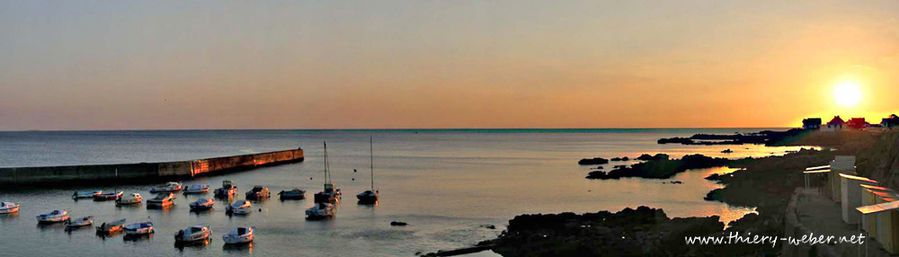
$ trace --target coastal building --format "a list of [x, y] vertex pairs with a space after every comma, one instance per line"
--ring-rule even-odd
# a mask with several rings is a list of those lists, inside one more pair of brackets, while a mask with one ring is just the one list
[[838, 131], [842, 129], [845, 125], [845, 121], [839, 116], [835, 116], [832, 120], [827, 123], [825, 129], [828, 131]]
[[883, 128], [891, 129], [895, 127], [899, 127], [899, 117], [895, 114], [891, 114], [888, 118], [884, 118], [880, 124]]
[[868, 124], [865, 119], [866, 118], [861, 118], [855, 117], [857, 118], [852, 118], [848, 121], [846, 122], [846, 126], [853, 129], [862, 129], [867, 128]]
[[807, 118], [802, 121], [803, 125], [803, 129], [808, 130], [816, 130], [821, 128], [822, 123], [822, 119], [820, 118]]

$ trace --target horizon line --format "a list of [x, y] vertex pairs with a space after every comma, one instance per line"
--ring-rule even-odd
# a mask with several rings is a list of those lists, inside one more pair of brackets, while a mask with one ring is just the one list
[[434, 131], [457, 130], [569, 130], [573, 131], [578, 130], [651, 130], [678, 129], [789, 129], [797, 127], [783, 127], [774, 126], [770, 127], [583, 127], [579, 128], [575, 127], [561, 127], [557, 128], [549, 127], [502, 127], [494, 128], [484, 127], [480, 128], [476, 127], [457, 127], [435, 128], [173, 128], [151, 129], [41, 129], [19, 130], [0, 130], [1, 133], [16, 132], [131, 132], [154, 131], [417, 131]]

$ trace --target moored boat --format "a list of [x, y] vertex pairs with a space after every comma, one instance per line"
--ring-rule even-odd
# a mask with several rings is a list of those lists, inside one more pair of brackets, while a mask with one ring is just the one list
[[204, 211], [212, 209], [215, 203], [215, 200], [208, 198], [201, 198], [196, 201], [192, 202], [189, 204], [190, 210], [195, 212]]
[[224, 243], [230, 245], [239, 244], [247, 244], [253, 242], [254, 238], [254, 229], [251, 227], [238, 227], [232, 229], [226, 234], [223, 237]]
[[323, 162], [324, 164], [324, 186], [323, 191], [314, 194], [314, 203], [328, 203], [335, 204], [339, 203], [342, 194], [339, 188], [335, 187], [331, 180], [331, 176], [329, 168], [329, 163], [327, 151], [327, 147], [326, 142], [323, 142], [324, 154]]
[[336, 209], [334, 205], [330, 203], [316, 203], [314, 206], [306, 210], [306, 220], [318, 220], [332, 218], [336, 215]]
[[57, 223], [64, 222], [70, 219], [68, 211], [64, 210], [53, 210], [53, 211], [36, 216], [37, 221], [40, 223]]
[[154, 233], [155, 233], [154, 227], [152, 222], [146, 221], [148, 222], [135, 223], [124, 226], [124, 230], [127, 235], [132, 236], [148, 235]]
[[305, 191], [298, 188], [295, 188], [290, 190], [284, 191], [282, 189], [282, 191], [278, 193], [280, 200], [301, 200], [305, 199]]
[[336, 204], [340, 201], [342, 194], [340, 189], [335, 189], [334, 185], [330, 183], [326, 183], [324, 186], [324, 190], [315, 194], [314, 197], [314, 203], [327, 203]]
[[95, 191], [77, 191], [73, 193], [72, 198], [77, 201], [77, 200], [82, 199], [89, 199], [93, 198], [98, 195], [102, 194], [103, 192], [99, 190]]
[[147, 200], [147, 207], [148, 209], [153, 208], [166, 208], [171, 206], [174, 205], [174, 194], [169, 192], [170, 193], [160, 193], [158, 194], [152, 199]]
[[365, 191], [360, 193], [356, 195], [358, 202], [358, 204], [363, 205], [374, 205], [378, 203], [379, 197], [379, 191], [374, 189], [374, 177], [373, 172], [374, 168], [373, 161], [373, 141], [370, 137], [370, 163], [371, 185], [370, 190]]
[[356, 195], [356, 196], [358, 200], [358, 204], [363, 205], [373, 205], [377, 203], [379, 199], [378, 191], [367, 190]]
[[117, 192], [108, 192], [93, 196], [93, 200], [96, 201], [104, 201], [117, 200], [123, 196], [124, 192], [120, 191]]
[[74, 219], [71, 219], [65, 222], [66, 228], [69, 229], [73, 229], [92, 225], [93, 223], [93, 217], [91, 216], [85, 216], [87, 217], [82, 217]]
[[105, 222], [101, 224], [102, 225], [96, 227], [96, 230], [98, 234], [107, 235], [116, 233], [123, 230], [126, 219], [119, 219], [121, 220], [116, 220], [109, 222]]
[[177, 192], [183, 190], [183, 186], [181, 183], [175, 182], [169, 182], [165, 184], [157, 186], [151, 189], [150, 192], [156, 194], [154, 193], [158, 193]]
[[143, 200], [143, 198], [141, 194], [137, 193], [132, 193], [125, 195], [116, 200], [115, 204], [117, 205], [115, 206], [133, 205], [140, 204]]
[[217, 188], [214, 192], [214, 196], [217, 198], [222, 199], [228, 199], [232, 198], [236, 195], [238, 191], [237, 187], [232, 184], [232, 181], [228, 180], [226, 180], [221, 183], [223, 184], [221, 188]]
[[252, 204], [250, 201], [244, 200], [237, 200], [232, 203], [226, 207], [226, 214], [242, 215], [246, 215], [252, 212]]
[[193, 184], [184, 188], [183, 194], [187, 195], [190, 194], [203, 194], [208, 193], [209, 187], [209, 185], [203, 184]]
[[267, 187], [258, 185], [253, 187], [250, 191], [246, 192], [245, 197], [248, 200], [261, 200], [268, 199], [270, 196], [270, 191]]
[[208, 227], [199, 225], [195, 225], [178, 231], [174, 236], [176, 243], [191, 243], [203, 241], [207, 240], [211, 235], [211, 231]]
[[8, 214], [17, 213], [19, 210], [20, 205], [18, 203], [10, 202], [0, 202], [0, 214]]

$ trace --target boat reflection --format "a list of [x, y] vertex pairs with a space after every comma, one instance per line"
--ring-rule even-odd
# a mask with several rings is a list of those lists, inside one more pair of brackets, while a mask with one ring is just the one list
[[154, 234], [134, 235], [130, 235], [126, 234], [123, 238], [123, 241], [128, 242], [135, 242], [152, 239], [153, 235]]
[[194, 249], [202, 249], [208, 246], [211, 242], [211, 237], [206, 239], [198, 241], [188, 242], [180, 242], [176, 241], [173, 246], [180, 251], [178, 252], [184, 252], [185, 248]]
[[247, 253], [252, 254], [255, 243], [256, 242], [249, 242], [251, 243], [241, 244], [226, 244], [223, 246], [223, 250], [229, 252], [236, 252]]

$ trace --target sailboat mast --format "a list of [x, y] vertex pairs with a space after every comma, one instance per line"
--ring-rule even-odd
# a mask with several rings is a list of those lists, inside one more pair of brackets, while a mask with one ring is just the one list
[[324, 150], [323, 169], [324, 167], [324, 182], [327, 184], [329, 180], [328, 168], [328, 164], [327, 147], [326, 142], [323, 142]]
[[374, 192], [374, 182], [373, 169], [374, 171], [373, 164], [373, 139], [370, 135], [370, 164], [371, 184], [371, 191]]

